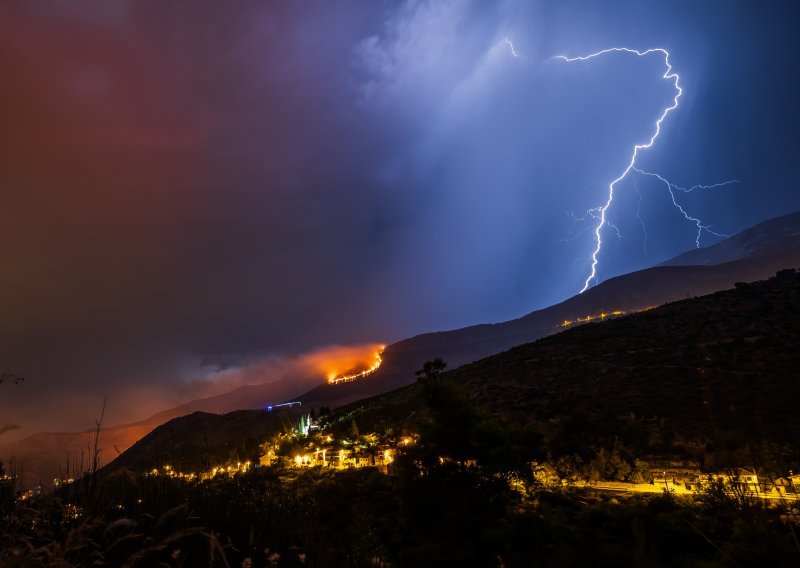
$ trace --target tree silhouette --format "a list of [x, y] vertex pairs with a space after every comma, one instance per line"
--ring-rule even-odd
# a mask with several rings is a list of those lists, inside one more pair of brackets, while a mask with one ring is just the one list
[[16, 384], [20, 382], [24, 381], [24, 378], [9, 372], [3, 372], [0, 376], [0, 384], [5, 383], [11, 383]]
[[[7, 383], [17, 384], [25, 380], [22, 377], [6, 371], [0, 374], [0, 384]], [[0, 424], [0, 435], [4, 434], [5, 432], [20, 428], [15, 424], [7, 423], [5, 424]]]
[[442, 375], [447, 366], [446, 362], [440, 358], [434, 358], [436, 359], [429, 360], [424, 363], [422, 369], [417, 370], [415, 374], [420, 381], [428, 381], [433, 380]]

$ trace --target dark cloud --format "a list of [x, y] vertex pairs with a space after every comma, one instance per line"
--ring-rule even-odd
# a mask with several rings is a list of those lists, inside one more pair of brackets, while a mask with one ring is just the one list
[[[0, 187], [0, 366], [30, 378], [25, 384], [3, 389], [2, 418], [24, 426], [70, 427], [105, 394], [138, 389], [180, 402], [187, 379], [207, 377], [208, 363], [232, 369], [333, 344], [394, 340], [421, 331], [510, 318], [572, 295], [585, 277], [591, 232], [565, 214], [597, 206], [630, 149], [647, 131], [671, 93], [658, 60], [610, 59], [566, 68], [549, 58], [557, 53], [580, 54], [615, 45], [668, 47], [686, 88], [685, 97], [645, 164], [684, 185], [738, 177], [740, 186], [687, 197], [691, 209], [728, 233], [800, 205], [800, 195], [791, 190], [798, 120], [794, 96], [798, 70], [792, 59], [794, 8], [780, 3], [768, 9], [742, 2], [648, 4], [445, 0], [396, 2], [250, 2], [233, 7], [215, 2], [6, 2], [0, 10]], [[642, 183], [641, 215], [648, 223], [648, 258], [644, 255], [633, 187], [622, 188], [613, 216], [624, 238], [609, 238], [600, 273], [603, 278], [664, 259], [691, 246], [694, 237], [654, 184]], [[506, 38], [512, 38], [520, 57], [511, 57]]]

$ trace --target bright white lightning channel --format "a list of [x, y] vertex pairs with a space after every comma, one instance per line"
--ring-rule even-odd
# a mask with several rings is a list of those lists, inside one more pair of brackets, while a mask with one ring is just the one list
[[[609, 48], [585, 56], [571, 57], [561, 55], [554, 57], [566, 62], [585, 61], [611, 53], [623, 53], [642, 57], [652, 54], [659, 54], [663, 56], [665, 71], [662, 78], [673, 82], [675, 93], [671, 104], [664, 109], [655, 123], [655, 129], [652, 135], [645, 143], [635, 144], [630, 158], [626, 167], [618, 177], [608, 184], [608, 196], [604, 205], [590, 210], [592, 218], [600, 220], [594, 229], [595, 239], [595, 247], [592, 253], [591, 271], [585, 280], [580, 293], [584, 293], [597, 278], [598, 259], [602, 248], [602, 231], [605, 225], [612, 226], [607, 219], [607, 212], [613, 202], [615, 186], [624, 179], [633, 170], [643, 175], [656, 177], [665, 184], [671, 196], [673, 205], [678, 208], [685, 218], [694, 223], [698, 229], [696, 244], [700, 247], [700, 235], [704, 231], [717, 236], [726, 236], [711, 230], [711, 225], [705, 225], [699, 220], [688, 214], [676, 201], [673, 189], [689, 193], [696, 189], [708, 189], [722, 186], [738, 181], [734, 180], [708, 186], [698, 185], [687, 189], [675, 185], [658, 175], [640, 170], [635, 167], [639, 151], [651, 148], [661, 132], [661, 126], [666, 117], [678, 107], [683, 91], [680, 85], [680, 76], [673, 71], [669, 59], [670, 53], [664, 48], [653, 48], [643, 51], [627, 48]], [[637, 207], [637, 217], [641, 220]], [[620, 232], [615, 227], [618, 237]]]
[[510, 39], [505, 37], [505, 41], [509, 47], [511, 51], [512, 56], [514, 57], [518, 57], [519, 55], [515, 50], [514, 46]]
[[[660, 181], [665, 185], [670, 196], [673, 204], [681, 213], [685, 219], [695, 224], [697, 228], [696, 239], [696, 247], [700, 249], [700, 239], [703, 232], [720, 237], [730, 237], [731, 235], [716, 232], [711, 229], [712, 225], [704, 225], [700, 219], [693, 217], [675, 200], [674, 189], [685, 193], [689, 193], [697, 189], [712, 189], [739, 182], [739, 180], [731, 180], [710, 185], [703, 185], [699, 184], [688, 188], [677, 186], [658, 174], [644, 171], [633, 166], [631, 170], [644, 176], [654, 177]], [[637, 216], [639, 215], [637, 208]]]

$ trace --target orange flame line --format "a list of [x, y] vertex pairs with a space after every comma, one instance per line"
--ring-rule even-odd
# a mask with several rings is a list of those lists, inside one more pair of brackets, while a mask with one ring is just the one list
[[372, 366], [362, 371], [347, 374], [333, 375], [328, 377], [328, 384], [338, 384], [352, 381], [367, 377], [377, 371], [380, 367], [383, 361], [382, 358], [382, 354], [386, 346], [381, 346], [379, 350], [374, 354], [375, 360]]

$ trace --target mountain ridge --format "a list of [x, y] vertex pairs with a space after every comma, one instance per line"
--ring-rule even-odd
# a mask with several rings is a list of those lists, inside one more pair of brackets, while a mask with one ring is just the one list
[[532, 341], [559, 331], [561, 322], [613, 310], [634, 311], [689, 297], [698, 296], [733, 287], [737, 281], [752, 281], [765, 278], [786, 267], [800, 265], [800, 240], [798, 243], [776, 253], [744, 258], [720, 264], [700, 266], [657, 266], [607, 280], [593, 288], [560, 303], [507, 322], [477, 325], [450, 331], [421, 334], [388, 346], [384, 354], [384, 365], [368, 379], [342, 385], [322, 385], [296, 398], [305, 404], [334, 406], [351, 402], [359, 397], [375, 395], [415, 381], [414, 372], [427, 360], [438, 357], [444, 359], [453, 368], [507, 349], [515, 345]]
[[[435, 379], [426, 379], [338, 408], [328, 422], [334, 429], [349, 429], [355, 420], [361, 432], [422, 432], [437, 414], [452, 417], [474, 416], [501, 425], [535, 429], [542, 434], [554, 459], [576, 457], [573, 467], [581, 467], [604, 452], [615, 452], [630, 462], [639, 458], [668, 455], [702, 462], [707, 469], [759, 463], [781, 472], [796, 466], [800, 424], [794, 402], [800, 391], [800, 353], [790, 348], [800, 340], [800, 273], [788, 268], [772, 278], [694, 298], [672, 302], [648, 311], [574, 327], [452, 370]], [[110, 464], [107, 472], [126, 467], [147, 471], [168, 461], [188, 471], [204, 471], [227, 460], [255, 460], [264, 437], [291, 423], [291, 413], [240, 411], [221, 416], [198, 413], [174, 419], [159, 427]], [[450, 438], [469, 441], [471, 433], [461, 421]], [[450, 396], [447, 403], [435, 402], [447, 388], [457, 389], [464, 397]], [[238, 431], [216, 426], [226, 421], [238, 425]], [[206, 432], [216, 432], [217, 442], [209, 445]], [[767, 360], [771, 373], [764, 373]]]
[[656, 266], [697, 265], [706, 265], [732, 261], [767, 252], [776, 253], [775, 246], [786, 248], [800, 245], [800, 212], [795, 212], [763, 221], [715, 244], [697, 249], [691, 249]]
[[[762, 222], [710, 247], [689, 251], [659, 265], [609, 279], [586, 291], [559, 303], [506, 322], [476, 325], [453, 330], [424, 333], [394, 343], [385, 348], [382, 367], [365, 379], [337, 385], [322, 384], [309, 390], [288, 384], [247, 385], [223, 394], [196, 400], [156, 414], [142, 421], [103, 430], [102, 434], [106, 455], [123, 451], [160, 424], [180, 414], [200, 410], [216, 412], [260, 408], [266, 404], [288, 399], [301, 401], [305, 407], [335, 407], [380, 394], [414, 382], [416, 378], [414, 372], [427, 360], [439, 357], [447, 361], [451, 369], [561, 331], [561, 321], [612, 310], [633, 311], [692, 296], [699, 296], [731, 287], [737, 282], [763, 279], [786, 267], [800, 265], [800, 211]], [[67, 447], [74, 455], [90, 445], [88, 438], [93, 433], [88, 430], [80, 433], [41, 433], [10, 444], [0, 445], [0, 459], [14, 455], [27, 472], [29, 480], [52, 479], [63, 467]], [[719, 264], [689, 265], [681, 263], [704, 258], [698, 254], [705, 254], [712, 259], [736, 258]], [[743, 250], [751, 250], [750, 256], [740, 256]]]
[[[579, 326], [468, 364], [445, 374], [441, 379], [460, 390], [473, 406], [494, 420], [520, 425], [533, 424], [547, 433], [554, 453], [562, 442], [571, 453], [579, 447], [585, 458], [594, 452], [628, 446], [625, 451], [631, 458], [670, 454], [700, 461], [708, 469], [760, 464], [784, 471], [798, 467], [800, 421], [795, 404], [800, 392], [800, 354], [795, 347], [800, 339], [800, 272], [785, 268], [771, 278], [699, 297], [669, 303], [649, 311]], [[340, 408], [338, 412], [367, 430], [417, 428], [427, 420], [426, 383], [416, 383]]]

